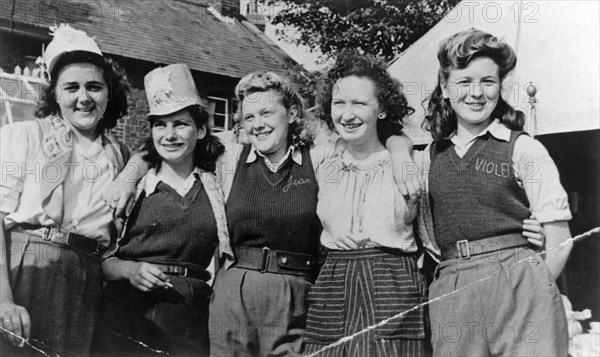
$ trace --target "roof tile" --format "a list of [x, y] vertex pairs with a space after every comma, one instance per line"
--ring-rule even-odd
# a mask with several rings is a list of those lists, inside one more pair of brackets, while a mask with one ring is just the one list
[[[221, 22], [207, 10], [206, 3], [199, 1], [193, 2], [181, 0], [155, 2], [140, 0], [129, 0], [125, 2], [102, 0], [87, 2], [68, 0], [30, 0], [16, 3], [14, 21], [32, 25], [50, 26], [60, 22], [69, 22], [73, 27], [84, 30], [91, 36], [95, 38], [103, 52], [158, 63], [169, 63], [180, 62], [187, 63], [191, 69], [232, 77], [241, 77], [250, 72], [260, 69], [281, 69], [290, 58], [273, 49], [237, 19], [232, 23]], [[10, 11], [0, 11], [0, 16], [6, 18], [10, 17]]]

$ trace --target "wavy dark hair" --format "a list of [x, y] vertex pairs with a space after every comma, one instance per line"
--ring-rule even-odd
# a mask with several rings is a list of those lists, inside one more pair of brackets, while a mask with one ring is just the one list
[[397, 80], [391, 77], [386, 70], [388, 64], [370, 55], [360, 54], [354, 49], [344, 49], [339, 54], [335, 63], [320, 80], [317, 96], [317, 101], [319, 109], [319, 118], [327, 123], [328, 127], [333, 130], [334, 126], [331, 115], [331, 107], [332, 97], [339, 80], [350, 76], [354, 76], [369, 79], [374, 85], [377, 99], [380, 106], [386, 113], [386, 117], [377, 121], [377, 132], [380, 141], [384, 144], [391, 135], [401, 135], [405, 118], [414, 113], [414, 109], [410, 107], [402, 89], [402, 84]]
[[266, 92], [272, 89], [277, 93], [282, 105], [288, 110], [294, 105], [298, 108], [298, 119], [289, 125], [288, 138], [288, 143], [298, 147], [309, 146], [313, 143], [314, 137], [313, 129], [308, 123], [315, 120], [306, 112], [306, 104], [297, 87], [294, 83], [285, 76], [269, 71], [256, 71], [245, 76], [240, 80], [235, 89], [235, 94], [239, 102], [238, 111], [236, 115], [242, 118], [243, 108], [242, 103], [245, 97], [260, 92]]
[[[208, 124], [209, 120], [209, 115], [205, 108], [199, 105], [192, 105], [180, 110], [186, 110], [190, 115], [198, 128], [204, 127], [206, 131], [206, 135], [197, 141], [194, 153], [194, 165], [203, 170], [209, 172], [214, 172], [216, 168], [216, 163], [221, 154], [223, 154], [225, 150], [224, 146], [216, 136], [212, 135]], [[146, 153], [142, 158], [151, 165], [150, 166], [159, 170], [163, 159], [158, 153], [154, 145], [151, 132], [141, 150]], [[149, 119], [152, 127], [160, 116], [151, 116]]]
[[[455, 132], [457, 128], [457, 121], [455, 113], [451, 107], [449, 99], [443, 98], [442, 89], [442, 84], [446, 83], [452, 70], [466, 68], [473, 59], [480, 57], [489, 57], [499, 66], [499, 77], [501, 82], [514, 70], [517, 60], [514, 50], [507, 44], [491, 34], [472, 28], [453, 35], [440, 43], [437, 56], [441, 67], [438, 72], [438, 82], [434, 91], [430, 96], [423, 127], [431, 132], [435, 144], [441, 144], [449, 139]], [[500, 93], [498, 103], [491, 116], [498, 119], [511, 130], [522, 130], [525, 122], [525, 116], [523, 112], [516, 110], [505, 101]]]
[[125, 72], [114, 60], [84, 51], [74, 51], [62, 55], [54, 66], [50, 75], [50, 81], [42, 88], [41, 100], [38, 104], [35, 111], [35, 117], [42, 118], [52, 115], [60, 115], [60, 108], [56, 98], [56, 90], [58, 74], [62, 68], [69, 64], [78, 63], [91, 63], [102, 69], [104, 79], [108, 87], [108, 96], [109, 100], [107, 106], [102, 118], [98, 124], [97, 129], [98, 133], [102, 133], [105, 130], [114, 128], [120, 118], [126, 115], [128, 106], [127, 98], [130, 88]]

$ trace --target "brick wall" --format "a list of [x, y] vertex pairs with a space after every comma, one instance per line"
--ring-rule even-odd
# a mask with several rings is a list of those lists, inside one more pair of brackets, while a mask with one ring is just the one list
[[133, 150], [139, 147], [145, 140], [150, 133], [148, 123], [145, 116], [149, 111], [145, 96], [144, 90], [133, 88], [128, 98], [128, 115], [120, 120], [112, 132], [117, 138], [131, 149]]

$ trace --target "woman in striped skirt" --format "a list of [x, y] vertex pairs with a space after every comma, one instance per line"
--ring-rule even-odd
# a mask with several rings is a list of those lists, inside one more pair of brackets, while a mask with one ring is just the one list
[[[309, 307], [305, 337], [307, 354], [322, 356], [420, 356], [425, 353], [424, 309], [418, 306], [425, 301], [424, 284], [417, 267], [415, 254], [418, 249], [413, 232], [412, 222], [416, 213], [416, 200], [403, 198], [393, 179], [391, 157], [379, 138], [402, 130], [402, 120], [412, 111], [401, 91], [400, 83], [390, 77], [382, 64], [372, 58], [353, 52], [343, 52], [323, 80], [319, 95], [323, 118], [347, 143], [347, 149], [321, 164], [319, 170], [319, 196], [317, 212], [323, 226], [321, 242], [328, 250], [328, 255], [317, 280], [308, 297]], [[389, 322], [360, 334], [364, 329], [391, 318]], [[339, 339], [357, 334], [341, 344], [335, 344]]]

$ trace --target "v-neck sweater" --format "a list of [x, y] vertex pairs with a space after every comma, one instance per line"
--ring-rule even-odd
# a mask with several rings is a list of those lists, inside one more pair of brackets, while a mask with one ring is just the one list
[[316, 213], [318, 188], [310, 155], [308, 149], [302, 149], [302, 166], [290, 159], [281, 165], [277, 172], [271, 172], [262, 158], [250, 163], [245, 162], [251, 150], [247, 145], [241, 153], [226, 208], [229, 231], [233, 247], [252, 247], [261, 248], [266, 247], [273, 249], [308, 254], [317, 254], [321, 229], [321, 224]]
[[488, 134], [477, 139], [462, 158], [458, 156], [451, 144], [439, 151], [432, 145], [429, 181], [435, 234], [437, 243], [442, 251], [460, 240], [472, 241], [507, 234], [522, 232], [523, 221], [531, 215], [529, 202], [524, 189], [518, 182], [512, 159], [513, 149], [517, 138], [524, 133], [513, 131], [508, 142], [499, 140]]
[[122, 259], [141, 261], [160, 264], [174, 264], [198, 270], [204, 270], [209, 264], [218, 243], [216, 222], [210, 202], [203, 185], [199, 181], [195, 181], [189, 192], [184, 196], [179, 195], [172, 187], [162, 182], [159, 183], [155, 191], [149, 195], [142, 194], [136, 203], [128, 222], [128, 231], [122, 242], [116, 255]]

